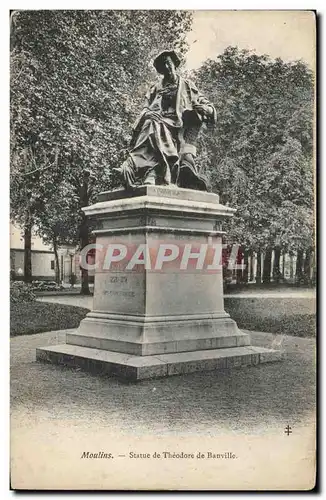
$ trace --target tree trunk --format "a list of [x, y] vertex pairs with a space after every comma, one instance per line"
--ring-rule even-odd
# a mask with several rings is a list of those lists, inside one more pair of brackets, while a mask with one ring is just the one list
[[263, 283], [270, 283], [271, 269], [272, 252], [271, 248], [268, 248], [265, 253], [264, 257], [263, 268]]
[[293, 279], [294, 275], [294, 268], [293, 255], [294, 254], [290, 253], [290, 278]]
[[30, 283], [32, 280], [32, 259], [31, 248], [32, 230], [32, 226], [31, 224], [27, 224], [24, 229], [24, 281]]
[[250, 282], [254, 281], [254, 252], [252, 251], [250, 251], [250, 274], [249, 278]]
[[282, 279], [285, 280], [285, 262], [286, 254], [285, 249], [282, 254]]
[[317, 277], [316, 260], [316, 249], [314, 249], [312, 253], [312, 261], [311, 265], [312, 269], [312, 283], [314, 287], [316, 284]]
[[58, 252], [57, 241], [55, 237], [53, 239], [53, 247], [55, 258], [55, 279], [57, 284], [60, 285], [60, 268]]
[[299, 281], [302, 279], [303, 275], [303, 252], [302, 250], [298, 250], [297, 252], [296, 271], [295, 276], [297, 281]]
[[[83, 214], [79, 233], [80, 237], [80, 246], [81, 250], [89, 244], [89, 234], [88, 221], [85, 215]], [[90, 295], [89, 282], [88, 270], [81, 267], [81, 289], [80, 293], [83, 295]], [[84, 177], [82, 185], [80, 189], [80, 196], [81, 206], [84, 207], [89, 205], [88, 186], [88, 182], [86, 177]]]
[[257, 251], [257, 257], [256, 255], [257, 260], [256, 275], [256, 283], [259, 284], [261, 283], [261, 250]]
[[[86, 247], [89, 243], [89, 237], [88, 220], [83, 212], [81, 224], [79, 228], [79, 234], [80, 248], [81, 250]], [[79, 187], [79, 196], [81, 207], [86, 207], [89, 205], [88, 184], [88, 178], [85, 174], [82, 183]], [[90, 295], [88, 275], [88, 270], [81, 267], [81, 286], [80, 291], [81, 295]]]
[[312, 248], [308, 248], [310, 249], [307, 249], [304, 262], [304, 278], [307, 283], [310, 281], [311, 277], [311, 272]]
[[60, 277], [62, 284], [64, 280], [64, 262], [63, 255], [61, 255], [61, 279]]
[[[89, 244], [89, 237], [88, 224], [85, 216], [83, 216], [83, 220], [80, 229], [80, 244], [81, 250], [86, 246]], [[81, 267], [81, 289], [80, 293], [83, 295], [90, 295], [89, 282], [88, 270]]]
[[248, 250], [244, 250], [244, 264], [243, 277], [243, 281], [246, 285], [248, 283], [249, 271], [249, 252]]
[[241, 267], [242, 264], [243, 248], [241, 245], [238, 250], [238, 253], [236, 261], [237, 264], [240, 268], [236, 270], [236, 282], [237, 284], [241, 284], [243, 280], [243, 270]]
[[279, 282], [281, 273], [280, 272], [280, 263], [281, 251], [280, 247], [275, 247], [274, 250], [274, 255], [273, 274], [273, 279], [275, 282]]

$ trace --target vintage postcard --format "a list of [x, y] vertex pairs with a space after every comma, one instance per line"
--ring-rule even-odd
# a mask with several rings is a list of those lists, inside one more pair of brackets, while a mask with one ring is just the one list
[[272, 11], [170, 10], [12, 10], [10, 18], [10, 167], [11, 443], [11, 489], [20, 490], [302, 491], [314, 489], [316, 482], [316, 228], [315, 195], [316, 159], [316, 12], [305, 10]]

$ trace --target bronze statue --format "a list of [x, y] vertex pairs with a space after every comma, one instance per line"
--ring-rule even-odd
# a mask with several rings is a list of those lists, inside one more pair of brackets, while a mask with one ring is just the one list
[[146, 96], [146, 103], [139, 117], [133, 127], [133, 132], [128, 157], [121, 167], [116, 169], [122, 176], [125, 187], [130, 190], [138, 184], [153, 185], [165, 185], [174, 184], [180, 187], [202, 190], [207, 190], [207, 183], [204, 177], [200, 175], [194, 161], [196, 154], [196, 139], [203, 123], [214, 124], [216, 120], [216, 110], [205, 97], [201, 95], [194, 84], [178, 75], [176, 69], [180, 64], [180, 59], [175, 50], [161, 52], [155, 59], [153, 64], [158, 73], [162, 74], [163, 78], [161, 82], [151, 87]]

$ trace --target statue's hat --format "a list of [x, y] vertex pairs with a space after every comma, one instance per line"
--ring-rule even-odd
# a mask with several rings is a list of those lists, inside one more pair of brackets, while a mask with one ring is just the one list
[[164, 74], [164, 61], [166, 57], [170, 56], [176, 67], [180, 66], [181, 60], [180, 58], [174, 50], [165, 50], [162, 52], [154, 59], [153, 64], [155, 68], [160, 74]]

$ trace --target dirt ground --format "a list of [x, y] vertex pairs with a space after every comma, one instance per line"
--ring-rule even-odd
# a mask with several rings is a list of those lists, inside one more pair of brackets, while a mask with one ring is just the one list
[[141, 430], [158, 433], [191, 432], [207, 432], [217, 434], [221, 432], [260, 432], [262, 428], [278, 426], [290, 421], [294, 424], [311, 416], [315, 402], [315, 340], [305, 339], [263, 333], [251, 332], [252, 344], [284, 349], [287, 354], [286, 361], [239, 369], [191, 374], [143, 382], [136, 384], [125, 384], [113, 378], [103, 378], [80, 371], [35, 362], [35, 347], [65, 342], [65, 331], [17, 337], [11, 340], [11, 404], [13, 423], [23, 425], [48, 418], [53, 424], [57, 418], [77, 419], [81, 427], [91, 420], [124, 432], [137, 432]]
[[[170, 488], [181, 489], [211, 488], [246, 489], [251, 481], [255, 489], [298, 487], [311, 488], [313, 483], [315, 384], [315, 340], [252, 332], [252, 344], [281, 349], [287, 353], [286, 361], [236, 369], [191, 374], [131, 384], [122, 383], [114, 378], [105, 378], [68, 368], [35, 362], [35, 347], [65, 342], [65, 331], [60, 331], [11, 338], [11, 457], [12, 487], [20, 489], [98, 489]], [[208, 460], [199, 464], [197, 460], [131, 460], [129, 453], [167, 450], [181, 452], [231, 452], [240, 459], [232, 462]], [[83, 452], [113, 452], [114, 460], [82, 460]], [[292, 430], [289, 436], [283, 432], [288, 424]]]

